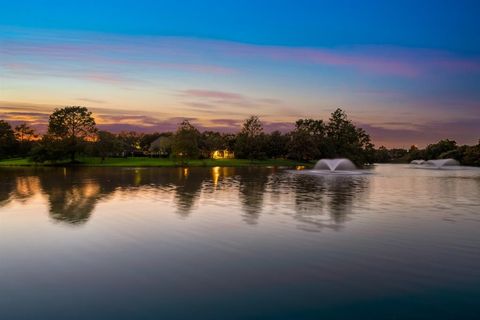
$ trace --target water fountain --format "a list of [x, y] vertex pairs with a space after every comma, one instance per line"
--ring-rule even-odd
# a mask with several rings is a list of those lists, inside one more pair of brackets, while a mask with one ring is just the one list
[[339, 158], [335, 159], [322, 159], [318, 161], [314, 167], [314, 170], [327, 170], [333, 173], [335, 172], [342, 171], [353, 171], [357, 169], [355, 165], [349, 159], [343, 158]]
[[421, 165], [425, 164], [426, 161], [421, 159], [415, 159], [417, 160], [413, 160], [409, 163], [412, 164], [417, 165]]
[[364, 175], [369, 173], [364, 170], [359, 170], [351, 160], [344, 158], [336, 158], [334, 159], [322, 159], [318, 161], [315, 165], [313, 169], [309, 170], [304, 170], [304, 168], [297, 168], [297, 170], [293, 171], [296, 174], [300, 174], [320, 176], [325, 176], [348, 175]]
[[438, 169], [442, 168], [446, 166], [456, 166], [460, 165], [458, 161], [454, 159], [450, 158], [446, 159], [444, 159], [430, 160], [426, 161], [425, 164], [431, 167]]

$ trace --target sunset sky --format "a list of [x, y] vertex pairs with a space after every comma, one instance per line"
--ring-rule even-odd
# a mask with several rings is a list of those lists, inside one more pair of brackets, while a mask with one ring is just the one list
[[451, 138], [460, 143], [476, 143], [480, 137], [480, 1], [291, 1], [82, 1], [1, 1], [0, 20], [0, 118], [13, 123], [27, 121], [41, 130], [45, 128], [48, 115], [56, 106], [83, 105], [92, 110], [101, 128], [114, 131], [135, 130], [146, 132], [173, 130], [182, 119], [189, 119], [201, 129], [208, 128], [234, 133], [246, 117], [253, 114], [260, 116], [267, 131], [278, 129], [285, 132], [291, 129], [296, 119], [306, 117], [326, 119], [335, 108], [342, 107], [354, 122], [367, 130], [377, 145], [408, 147], [412, 144], [424, 145], [442, 138]]

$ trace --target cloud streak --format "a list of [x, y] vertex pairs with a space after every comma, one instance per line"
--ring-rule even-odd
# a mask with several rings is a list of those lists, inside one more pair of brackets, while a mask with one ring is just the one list
[[[391, 75], [403, 77], [415, 77], [436, 70], [441, 70], [451, 72], [480, 73], [480, 57], [462, 56], [447, 52], [422, 49], [410, 49], [382, 46], [372, 46], [333, 48], [314, 48], [254, 45], [234, 42], [173, 37], [149, 36], [138, 37], [106, 35], [89, 33], [57, 33], [55, 38], [38, 32], [35, 36], [11, 29], [6, 31], [12, 35], [0, 49], [0, 56], [9, 57], [15, 61], [5, 64], [12, 70], [22, 66], [22, 62], [16, 62], [15, 57], [30, 57], [34, 60], [56, 60], [65, 63], [87, 63], [118, 68], [127, 68], [165, 70], [223, 75], [228, 75], [240, 71], [236, 65], [239, 61], [254, 60], [258, 63], [262, 61], [308, 64], [343, 68], [367, 73]], [[209, 61], [224, 61], [223, 65]]]

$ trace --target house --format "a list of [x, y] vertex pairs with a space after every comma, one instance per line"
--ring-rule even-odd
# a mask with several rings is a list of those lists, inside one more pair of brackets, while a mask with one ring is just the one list
[[226, 149], [222, 149], [224, 150], [216, 150], [211, 153], [211, 158], [214, 159], [233, 159], [234, 157], [234, 152], [230, 150]]
[[149, 151], [151, 155], [164, 156], [168, 156], [171, 151], [172, 139], [171, 137], [167, 136], [161, 136], [155, 140], [150, 144]]

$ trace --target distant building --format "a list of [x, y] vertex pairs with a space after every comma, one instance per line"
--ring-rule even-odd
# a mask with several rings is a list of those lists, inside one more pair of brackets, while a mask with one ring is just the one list
[[151, 143], [149, 149], [149, 153], [152, 155], [164, 156], [168, 156], [171, 152], [172, 138], [167, 136], [161, 136], [155, 140]]
[[211, 158], [214, 159], [233, 159], [234, 157], [234, 152], [230, 150], [226, 149], [222, 150], [216, 150], [211, 153]]

